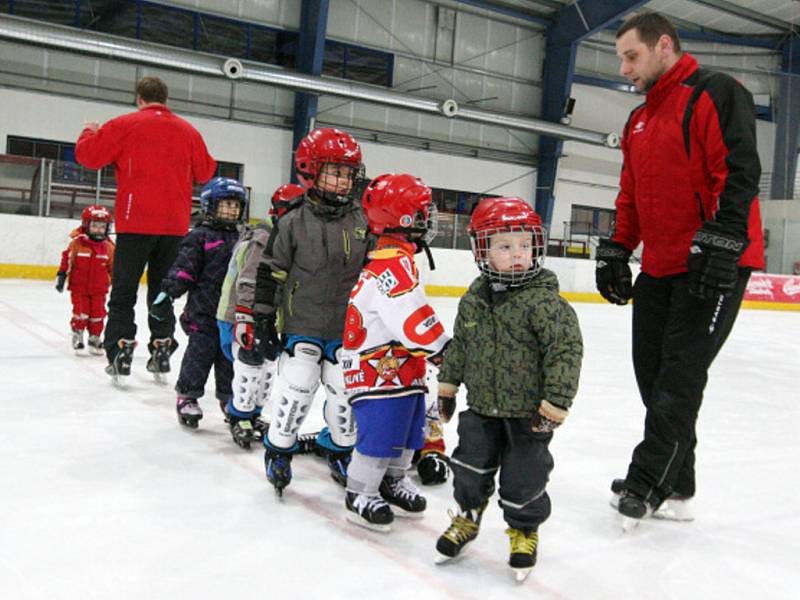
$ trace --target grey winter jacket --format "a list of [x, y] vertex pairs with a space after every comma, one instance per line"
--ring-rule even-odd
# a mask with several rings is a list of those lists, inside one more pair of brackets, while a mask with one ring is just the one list
[[243, 230], [238, 242], [234, 248], [222, 289], [222, 293], [217, 312], [217, 319], [231, 323], [235, 320], [236, 306], [244, 306], [252, 309], [254, 302], [257, 269], [273, 225], [269, 222], [261, 222], [254, 227]]
[[276, 313], [280, 303], [283, 320], [283, 331], [288, 334], [312, 336], [327, 340], [342, 339], [349, 295], [358, 278], [366, 259], [369, 243], [368, 224], [359, 203], [353, 202], [347, 205], [334, 207], [318, 203], [309, 196], [303, 205], [283, 216], [273, 230], [258, 269], [257, 288], [271, 285], [265, 278], [271, 278], [281, 284], [280, 294], [263, 297], [257, 290], [254, 312], [258, 314]]

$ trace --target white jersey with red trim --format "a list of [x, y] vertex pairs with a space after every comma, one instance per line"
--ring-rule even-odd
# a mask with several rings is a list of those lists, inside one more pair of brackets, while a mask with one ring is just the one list
[[450, 339], [429, 303], [421, 286], [411, 250], [398, 243], [390, 246], [384, 245], [369, 254], [370, 261], [364, 268], [350, 296], [343, 339], [343, 367], [346, 386], [351, 400], [402, 395], [415, 392], [426, 392], [426, 359], [434, 358], [441, 354]]

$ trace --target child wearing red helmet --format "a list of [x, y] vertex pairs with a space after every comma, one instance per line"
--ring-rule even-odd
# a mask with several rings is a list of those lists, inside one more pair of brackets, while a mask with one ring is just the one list
[[110, 210], [97, 204], [85, 207], [81, 215], [81, 225], [70, 234], [71, 240], [67, 248], [63, 251], [57, 276], [56, 291], [62, 292], [68, 279], [67, 287], [71, 293], [73, 312], [70, 324], [72, 332], [72, 347], [77, 353], [85, 348], [83, 337], [84, 331], [88, 329], [88, 343], [91, 354], [103, 354], [101, 338], [106, 314], [106, 298], [111, 280], [115, 246], [108, 237], [113, 219]]
[[[370, 239], [366, 219], [354, 191], [362, 168], [362, 151], [356, 140], [346, 132], [331, 127], [312, 130], [299, 144], [294, 155], [296, 175], [306, 191], [300, 205], [283, 215], [274, 226], [257, 271], [254, 307], [251, 314], [241, 310], [236, 313], [236, 323], [254, 322], [253, 331], [264, 358], [278, 361], [277, 394], [271, 408], [267, 435], [263, 437], [266, 477], [280, 495], [292, 480], [291, 461], [300, 448], [298, 431], [309, 412], [321, 383], [325, 392], [324, 416], [328, 427], [317, 437], [316, 444], [326, 458], [332, 477], [343, 486], [356, 434], [351, 408], [347, 400], [340, 359], [347, 301], [366, 259]], [[276, 323], [279, 312], [282, 320], [282, 337], [278, 337]]]
[[435, 209], [431, 202], [431, 190], [418, 179], [408, 174], [386, 174], [373, 179], [366, 188], [362, 201], [371, 232], [379, 237], [351, 294], [347, 310], [343, 359], [345, 383], [358, 427], [358, 439], [348, 471], [345, 502], [348, 520], [363, 527], [388, 532], [395, 516], [421, 517], [426, 508], [426, 500], [406, 474], [415, 451], [423, 448], [426, 417], [426, 361], [438, 362], [449, 338], [428, 301], [419, 280], [414, 258], [418, 246], [424, 247], [436, 234]]
[[441, 419], [447, 423], [455, 411], [457, 388], [464, 383], [468, 408], [458, 415], [459, 442], [451, 457], [457, 512], [451, 512], [452, 523], [436, 543], [440, 563], [456, 557], [466, 545], [477, 537], [483, 511], [495, 489], [495, 475], [499, 472], [499, 499], [511, 544], [509, 564], [519, 582], [526, 577], [536, 562], [539, 526], [549, 517], [551, 507], [546, 485], [554, 462], [548, 448], [555, 428], [564, 421], [577, 390], [583, 350], [581, 334], [575, 312], [559, 294], [557, 275], [542, 267], [545, 254], [545, 232], [539, 216], [520, 198], [490, 198], [479, 202], [468, 227], [474, 259], [481, 273], [460, 301], [452, 338], [439, 373], [439, 404]]

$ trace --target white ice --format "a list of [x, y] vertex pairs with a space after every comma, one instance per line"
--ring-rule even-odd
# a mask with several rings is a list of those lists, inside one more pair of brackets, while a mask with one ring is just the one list
[[[11, 600], [79, 598], [83, 600], [266, 598], [396, 599], [409, 600], [542, 598], [555, 599], [800, 599], [800, 521], [796, 504], [800, 490], [800, 313], [742, 310], [732, 335], [712, 369], [699, 422], [697, 520], [691, 523], [646, 522], [633, 532], [622, 534], [619, 516], [608, 506], [610, 480], [624, 475], [631, 451], [641, 435], [643, 416], [629, 358], [630, 308], [576, 303], [586, 347], [580, 391], [566, 424], [557, 432], [552, 447], [556, 463], [549, 488], [554, 514], [540, 529], [539, 563], [527, 581], [516, 585], [506, 565], [508, 548], [500, 508], [491, 501], [479, 537], [459, 562], [435, 566], [435, 540], [448, 524], [447, 510], [452, 507], [451, 484], [427, 489], [428, 511], [422, 521], [397, 520], [391, 534], [372, 533], [344, 521], [343, 490], [331, 480], [321, 459], [299, 456], [294, 463], [295, 478], [281, 502], [264, 477], [263, 452], [234, 446], [209, 387], [201, 404], [206, 413], [197, 432], [185, 430], [176, 423], [173, 388], [155, 384], [145, 371], [147, 328], [141, 329], [128, 391], [114, 389], [103, 371], [104, 357], [75, 357], [68, 341], [69, 300], [49, 283], [0, 279], [0, 598]], [[445, 323], [452, 324], [457, 304], [453, 298], [432, 300]], [[449, 449], [456, 445], [455, 422], [445, 429]], [[318, 405], [304, 429], [320, 428]], [[173, 360], [173, 384], [180, 361], [181, 349]], [[137, 320], [145, 323], [141, 300]]]

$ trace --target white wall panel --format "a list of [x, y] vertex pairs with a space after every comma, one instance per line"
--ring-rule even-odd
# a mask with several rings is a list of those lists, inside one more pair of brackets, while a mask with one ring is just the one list
[[396, 41], [391, 33], [393, 29], [392, 22], [394, 0], [372, 0], [368, 2], [358, 2], [360, 9], [356, 11], [356, 33], [354, 42], [381, 48], [392, 48]]
[[435, 6], [428, 3], [415, 0], [395, 0], [395, 7], [393, 15], [393, 25], [392, 32], [398, 39], [392, 41], [392, 47], [407, 52], [412, 50], [414, 54], [429, 58], [433, 57], [433, 47], [435, 31]]
[[349, 41], [355, 41], [356, 37], [356, 25], [358, 9], [355, 4], [347, 0], [331, 0], [329, 5], [327, 27], [327, 37]]
[[518, 58], [516, 44], [521, 32], [520, 28], [504, 23], [489, 21], [488, 26], [488, 45], [484, 68], [493, 72], [509, 75], [514, 75], [516, 68], [515, 62]]
[[480, 68], [486, 68], [486, 58], [489, 23], [486, 19], [466, 13], [458, 13], [456, 29], [456, 39], [454, 55], [455, 63]]

